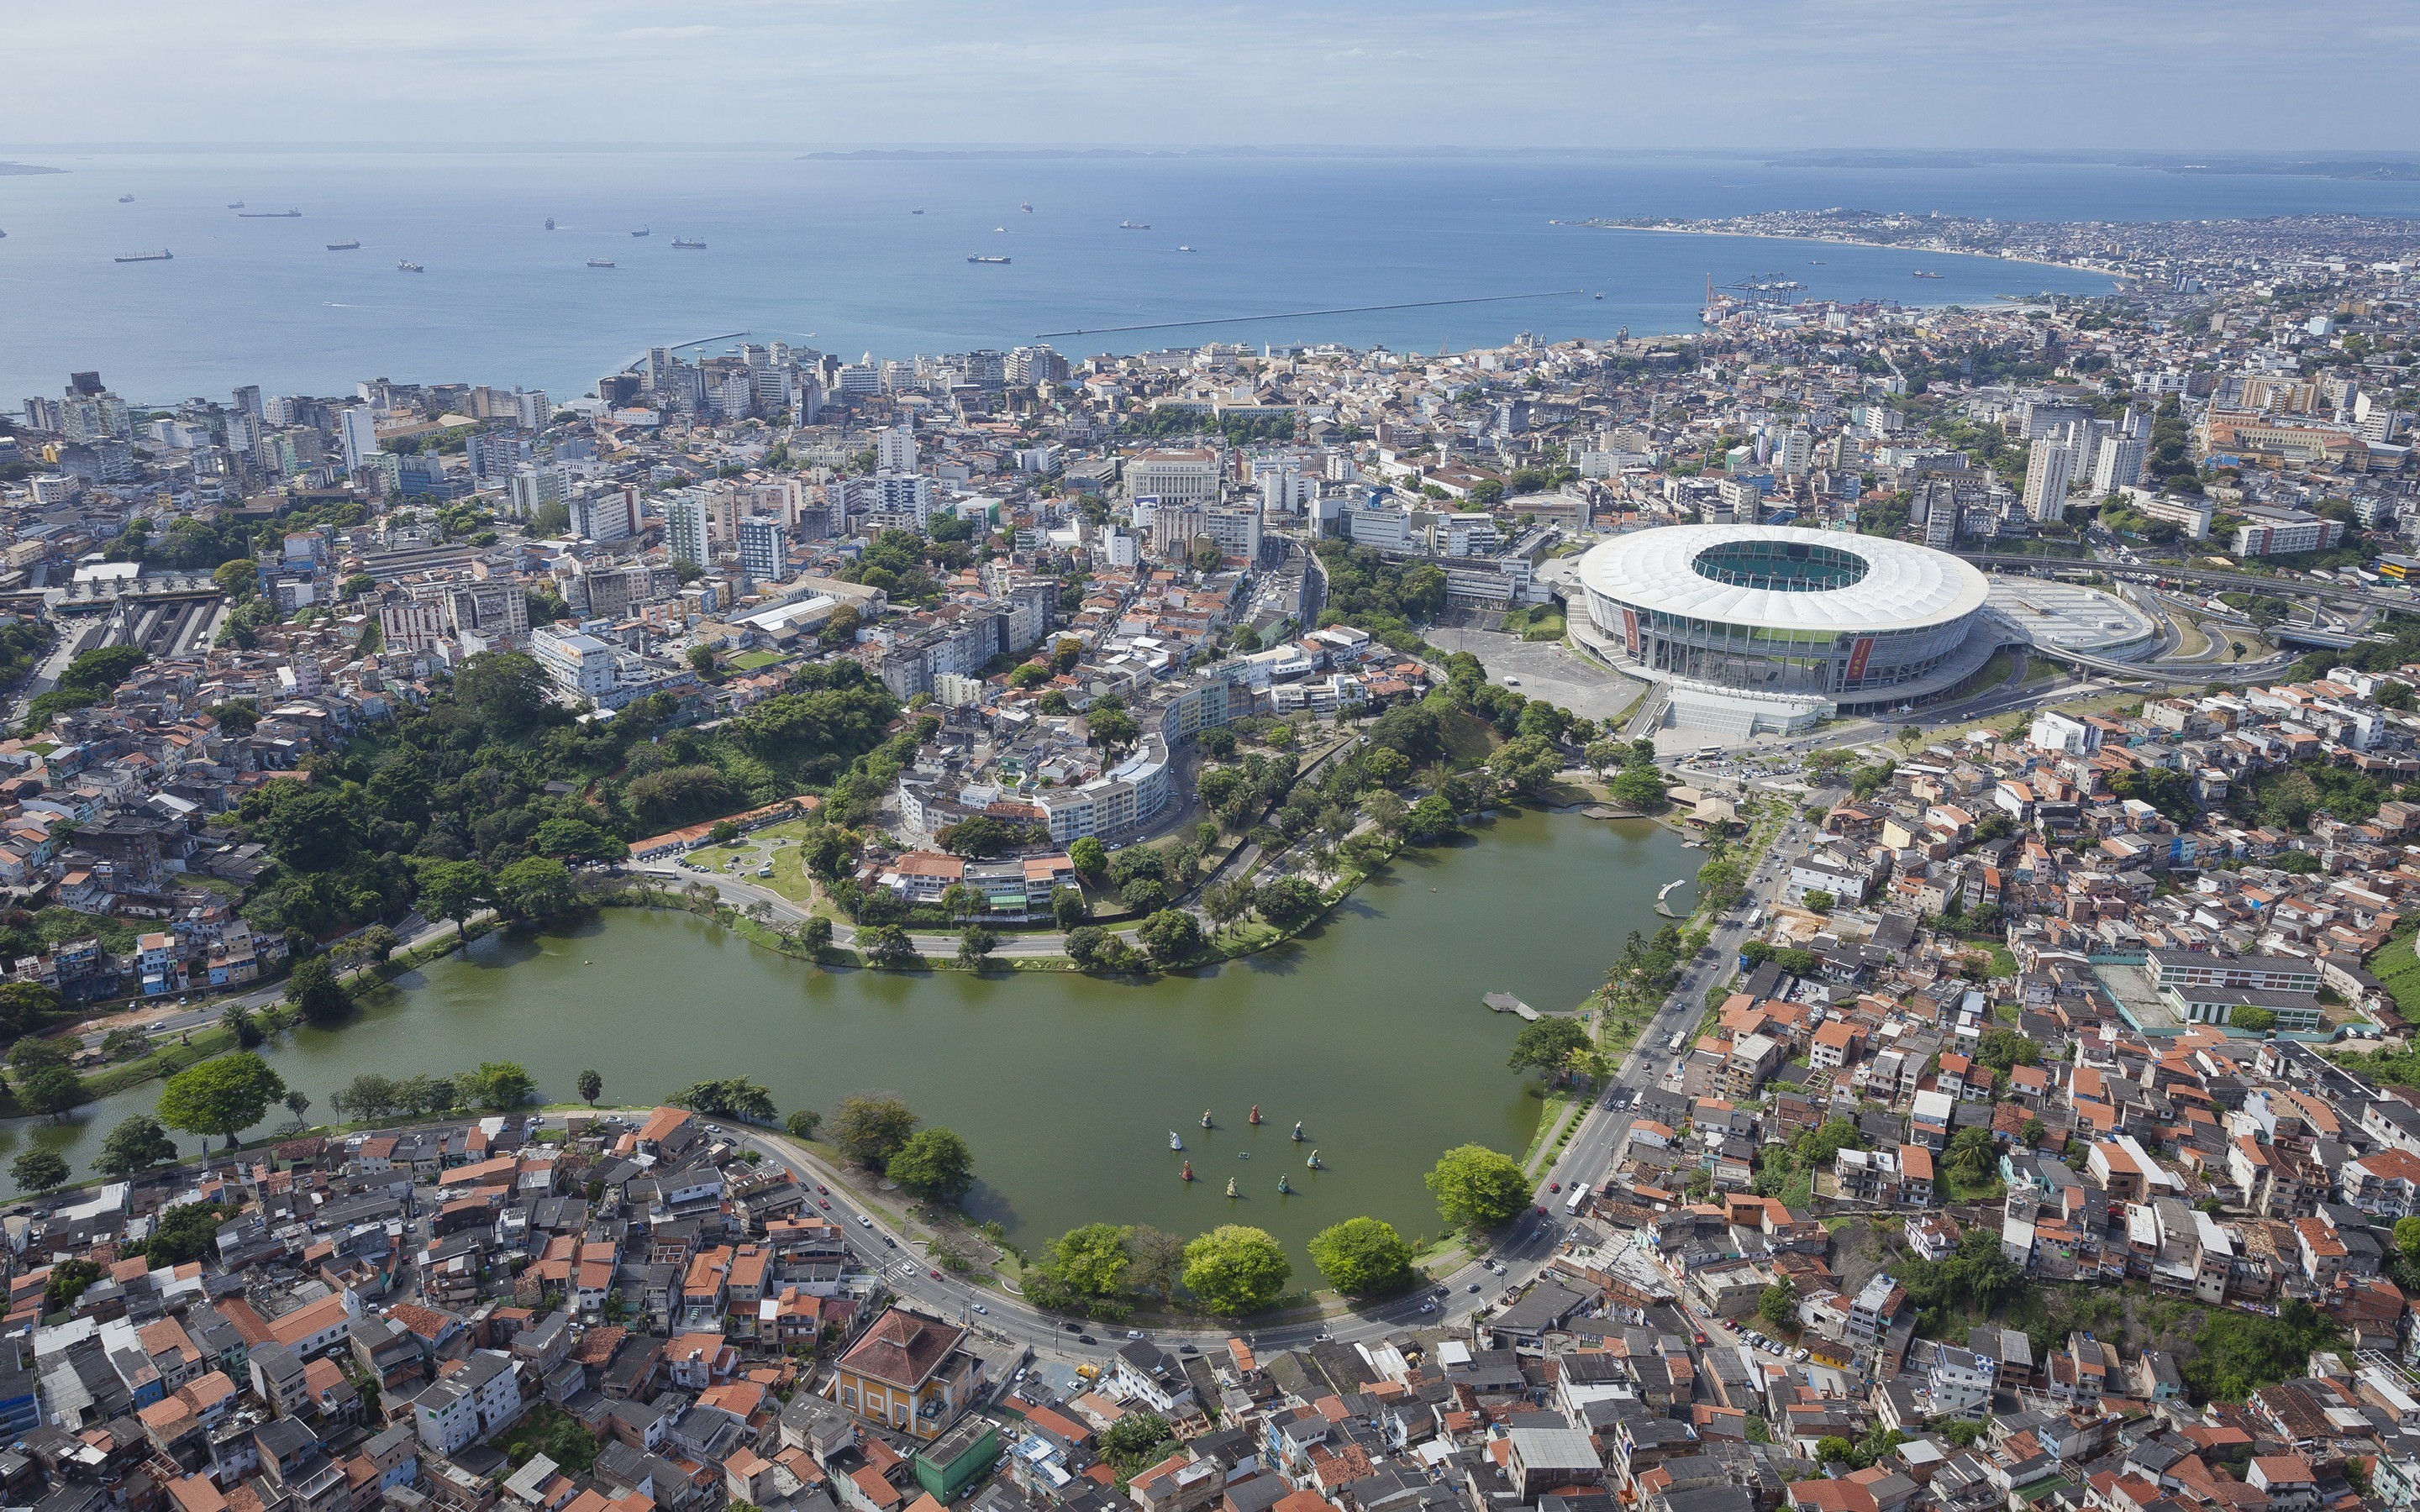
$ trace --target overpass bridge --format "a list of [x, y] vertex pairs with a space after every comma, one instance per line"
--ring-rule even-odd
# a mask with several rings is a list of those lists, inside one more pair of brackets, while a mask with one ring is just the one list
[[[2278, 596], [2287, 594], [2344, 609], [2377, 610], [2382, 604], [2378, 592], [2302, 579], [2286, 579], [2217, 570], [2108, 562], [2086, 558], [2058, 558], [1988, 552], [1964, 551], [1953, 553], [1984, 570], [2059, 577], [2087, 575], [2156, 586], [2161, 580], [2190, 582], [2210, 587]], [[2382, 603], [2391, 608], [2397, 600], [2385, 598]], [[2420, 611], [2420, 602], [2407, 606]]]

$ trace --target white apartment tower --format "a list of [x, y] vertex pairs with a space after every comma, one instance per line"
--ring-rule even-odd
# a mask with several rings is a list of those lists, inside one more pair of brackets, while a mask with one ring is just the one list
[[2074, 470], [2075, 455], [2063, 428], [2058, 436], [2046, 435], [2032, 441], [2022, 500], [2026, 517], [2038, 523], [2062, 521]]
[[911, 427], [901, 425], [886, 429], [877, 440], [877, 470], [882, 472], [913, 472], [918, 463], [918, 445]]

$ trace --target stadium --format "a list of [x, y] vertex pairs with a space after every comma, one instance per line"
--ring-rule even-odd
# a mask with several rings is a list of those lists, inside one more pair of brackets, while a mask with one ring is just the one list
[[1761, 729], [1791, 733], [1831, 715], [1881, 711], [1945, 693], [1979, 668], [2004, 638], [2002, 625], [1985, 610], [1989, 584], [1981, 571], [1947, 553], [1892, 539], [1779, 526], [1696, 525], [1644, 530], [1596, 546], [1580, 560], [1576, 574], [1590, 622], [1628, 669], [1668, 688], [1676, 723], [1745, 734]]

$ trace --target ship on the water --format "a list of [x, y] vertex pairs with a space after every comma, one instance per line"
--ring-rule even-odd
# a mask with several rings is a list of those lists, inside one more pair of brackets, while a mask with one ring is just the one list
[[644, 227], [632, 230], [629, 235], [634, 238], [644, 238], [651, 235], [651, 227]]
[[1011, 257], [1004, 255], [970, 255], [967, 260], [970, 263], [1005, 265], [1011, 263]]
[[357, 250], [361, 249], [362, 243], [357, 239], [347, 239], [341, 241], [327, 243], [326, 250], [333, 252]]
[[399, 259], [397, 265], [397, 270], [407, 272], [416, 273], [425, 271], [423, 265], [407, 259]]
[[245, 208], [245, 202], [241, 200], [229, 203], [226, 208], [235, 210], [240, 210]]
[[302, 213], [299, 208], [290, 208], [284, 211], [269, 211], [259, 212], [246, 211], [239, 212], [238, 218], [257, 219], [281, 218], [301, 218]]
[[172, 253], [165, 249], [154, 251], [139, 252], [117, 255], [114, 260], [118, 263], [132, 263], [171, 260], [173, 256]]
[[545, 219], [544, 228], [549, 231], [552, 231], [556, 229], [556, 224], [555, 219], [551, 216]]
[[1119, 224], [1118, 229], [1140, 231], [1146, 231], [1151, 229], [1150, 223], [1134, 223], [1128, 220], [1122, 220]]
[[671, 244], [675, 250], [706, 250], [707, 244], [703, 239], [684, 238], [675, 238]]
[[1912, 270], [1911, 276], [1919, 279], [1941, 279], [1946, 276], [1942, 272], [1921, 270]]
[[587, 260], [586, 266], [592, 269], [613, 269], [616, 265], [612, 259], [594, 257]]
[[121, 204], [134, 203], [134, 197], [130, 193], [118, 195], [117, 202]]

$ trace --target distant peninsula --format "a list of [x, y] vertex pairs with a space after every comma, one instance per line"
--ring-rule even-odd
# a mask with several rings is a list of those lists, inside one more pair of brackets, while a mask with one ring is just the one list
[[0, 162], [0, 176], [23, 176], [61, 174], [68, 170], [47, 166], [8, 162]]

